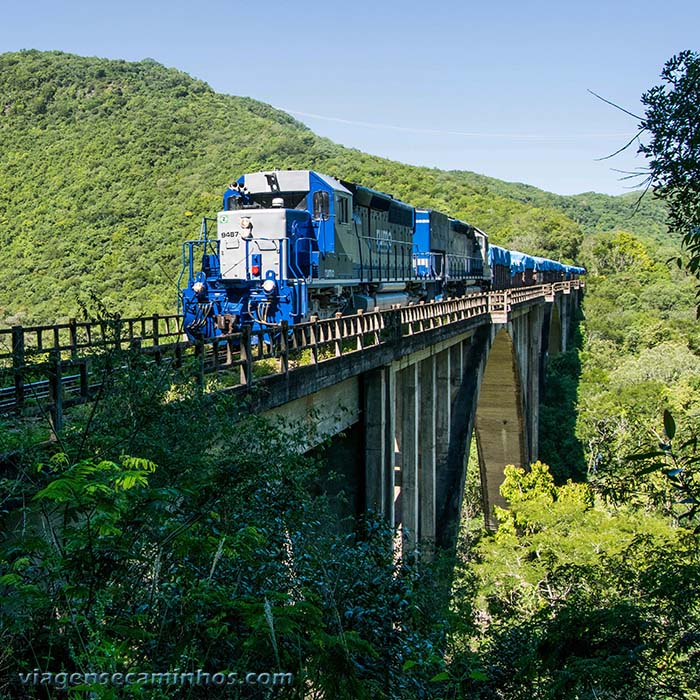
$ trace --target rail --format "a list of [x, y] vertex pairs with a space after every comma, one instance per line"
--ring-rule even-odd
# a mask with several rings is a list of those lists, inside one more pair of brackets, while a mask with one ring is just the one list
[[453, 323], [481, 318], [490, 323], [505, 323], [514, 307], [538, 301], [552, 301], [557, 293], [567, 294], [584, 286], [581, 280], [487, 292], [474, 292], [458, 298], [367, 312], [321, 319], [314, 317], [309, 321], [289, 327], [286, 322], [269, 330], [252, 331], [246, 327], [242, 331], [193, 342], [184, 339], [179, 315], [169, 315], [80, 322], [73, 320], [64, 324], [0, 329], [0, 414], [48, 410], [56, 430], [62, 429], [63, 409], [93, 400], [98, 393], [105, 373], [128, 365], [127, 356], [135, 354], [154, 364], [187, 368], [203, 386], [208, 374], [226, 378], [226, 386], [251, 386], [265, 376], [287, 373], [302, 365], [314, 364], [434, 330]]

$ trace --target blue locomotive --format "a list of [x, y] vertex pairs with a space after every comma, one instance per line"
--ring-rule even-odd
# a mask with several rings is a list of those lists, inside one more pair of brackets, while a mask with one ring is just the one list
[[[200, 239], [184, 243], [182, 280], [188, 276], [180, 298], [185, 330], [190, 338], [212, 337], [248, 326], [255, 330], [265, 330], [286, 321], [291, 325], [315, 316], [322, 317], [440, 298], [491, 287], [492, 279], [498, 287], [516, 283], [509, 267], [507, 276], [501, 269], [507, 258], [496, 245], [489, 248], [488, 237], [479, 229], [434, 210], [417, 209], [385, 193], [307, 170], [248, 173], [227, 188], [216, 221], [216, 235], [208, 229], [213, 220], [203, 219]], [[556, 274], [564, 280], [567, 266], [547, 261], [558, 266]]]

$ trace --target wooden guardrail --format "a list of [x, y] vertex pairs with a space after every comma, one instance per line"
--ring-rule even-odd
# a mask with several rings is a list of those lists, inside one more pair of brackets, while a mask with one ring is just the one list
[[63, 324], [0, 329], [0, 414], [37, 410], [49, 410], [55, 430], [61, 430], [64, 409], [93, 399], [100, 388], [106, 359], [111, 358], [113, 370], [124, 366], [123, 353], [136, 353], [157, 364], [166, 362], [176, 368], [188, 363], [200, 383], [204, 384], [206, 375], [227, 373], [231, 384], [250, 386], [261, 376], [288, 372], [303, 364], [312, 364], [380, 345], [385, 342], [430, 331], [442, 326], [479, 317], [498, 323], [504, 323], [513, 307], [540, 299], [552, 301], [556, 293], [567, 293], [584, 285], [581, 280], [489, 292], [476, 292], [457, 298], [344, 316], [340, 314], [324, 319], [315, 318], [290, 328], [285, 322], [266, 331], [252, 331], [247, 327], [239, 332], [194, 342], [185, 341], [179, 315], [170, 315], [83, 322], [73, 321]]
[[137, 339], [144, 347], [156, 347], [163, 343], [179, 339], [182, 335], [181, 320], [178, 315], [154, 315], [145, 317], [80, 321], [72, 320], [63, 324], [28, 326], [16, 326], [9, 329], [0, 329], [0, 367], [6, 366], [9, 359], [16, 364], [21, 363], [25, 357], [35, 356], [55, 350], [75, 356], [82, 350], [121, 347], [129, 344]]

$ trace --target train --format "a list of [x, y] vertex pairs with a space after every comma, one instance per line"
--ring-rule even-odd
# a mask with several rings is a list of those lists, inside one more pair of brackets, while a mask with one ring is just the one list
[[248, 325], [252, 330], [271, 331], [283, 322], [292, 325], [312, 319], [441, 299], [487, 289], [498, 289], [578, 278], [585, 269], [491, 245], [485, 232], [472, 225], [435, 210], [414, 207], [389, 194], [310, 170], [277, 170], [244, 174], [224, 191], [222, 209], [215, 219], [203, 218], [199, 238], [183, 243], [179, 306], [185, 331], [190, 339], [210, 338], [235, 332]]

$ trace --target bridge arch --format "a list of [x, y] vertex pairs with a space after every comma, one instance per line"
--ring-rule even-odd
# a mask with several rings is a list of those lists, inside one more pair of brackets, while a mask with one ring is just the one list
[[508, 329], [504, 327], [496, 332], [486, 362], [476, 405], [474, 429], [480, 466], [484, 515], [486, 527], [494, 528], [498, 525], [493, 512], [493, 505], [506, 506], [505, 502], [500, 493], [504, 466], [510, 464], [523, 467], [527, 462], [527, 451], [521, 382], [515, 345]]

